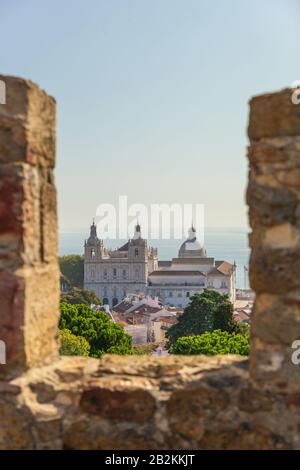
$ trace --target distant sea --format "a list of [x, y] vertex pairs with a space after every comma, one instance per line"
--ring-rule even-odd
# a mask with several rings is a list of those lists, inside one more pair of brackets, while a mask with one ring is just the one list
[[[237, 288], [245, 288], [244, 266], [248, 267], [250, 251], [248, 244], [248, 230], [244, 228], [207, 228], [205, 232], [204, 244], [206, 248], [208, 256], [213, 257], [217, 260], [225, 260], [232, 263], [235, 261], [237, 265]], [[83, 250], [84, 240], [90, 235], [87, 233], [80, 233], [62, 232], [60, 235], [59, 255], [74, 254], [83, 254]], [[147, 244], [158, 248], [158, 254], [159, 260], [168, 260], [177, 255], [180, 245], [183, 241], [171, 239], [172, 240], [153, 240], [149, 239]], [[127, 240], [105, 240], [105, 247], [114, 249], [124, 244]], [[246, 287], [249, 287], [248, 275], [246, 281]]]

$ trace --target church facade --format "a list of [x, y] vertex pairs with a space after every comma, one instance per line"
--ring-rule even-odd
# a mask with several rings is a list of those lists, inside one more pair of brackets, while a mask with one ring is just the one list
[[148, 273], [158, 269], [157, 250], [153, 248], [148, 248], [147, 241], [141, 238], [141, 228], [139, 224], [136, 225], [134, 236], [123, 246], [115, 250], [108, 250], [104, 248], [103, 240], [98, 239], [97, 235], [96, 226], [93, 221], [90, 232], [90, 237], [86, 241], [84, 247], [84, 287], [96, 293], [100, 298], [104, 304], [115, 305], [128, 295], [133, 294], [145, 293], [147, 289], [148, 277]]
[[236, 266], [226, 261], [219, 261], [212, 257], [208, 257], [205, 248], [201, 246], [197, 239], [195, 228], [191, 227], [188, 236], [179, 249], [178, 256], [170, 261], [158, 261], [157, 249], [148, 247], [147, 240], [142, 238], [140, 224], [136, 225], [133, 238], [120, 248], [108, 251], [104, 248], [103, 241], [98, 239], [95, 223], [91, 227], [90, 235], [84, 246], [84, 288], [94, 291], [103, 302], [113, 306], [120, 302], [123, 298], [131, 294], [147, 294], [153, 297], [158, 297], [163, 304], [183, 308], [187, 306], [191, 297], [196, 293], [201, 293], [205, 288], [212, 289], [222, 294], [227, 294], [234, 304], [236, 293]]

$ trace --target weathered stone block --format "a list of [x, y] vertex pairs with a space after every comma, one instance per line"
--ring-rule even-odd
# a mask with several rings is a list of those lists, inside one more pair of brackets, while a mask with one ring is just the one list
[[249, 213], [250, 223], [252, 227], [257, 227], [270, 226], [287, 222], [294, 224], [296, 219], [295, 215], [298, 202], [297, 196], [288, 188], [274, 188], [258, 184], [253, 178], [249, 182], [247, 192], [247, 202], [249, 206]]
[[119, 380], [117, 386], [113, 387], [113, 385], [109, 387], [102, 384], [100, 379], [97, 384], [91, 384], [87, 386], [82, 395], [80, 403], [82, 410], [87, 413], [100, 416], [104, 418], [113, 419], [117, 419], [123, 421], [132, 421], [140, 423], [147, 422], [153, 415], [155, 411], [155, 399], [148, 390], [136, 386], [136, 379], [131, 388], [128, 383], [120, 388]]
[[59, 271], [57, 265], [50, 265], [42, 264], [33, 268], [21, 268], [14, 273], [6, 271], [0, 271], [0, 297], [1, 301], [0, 330], [0, 338], [6, 343], [6, 365], [0, 367], [0, 376], [9, 375], [14, 375], [26, 368], [40, 365], [58, 354], [58, 336], [59, 288]]
[[41, 262], [56, 262], [57, 256], [57, 227], [56, 204], [56, 191], [48, 175], [51, 170], [44, 170], [21, 163], [0, 165], [0, 269], [15, 269], [25, 264], [30, 265]]
[[286, 345], [280, 342], [276, 343], [266, 342], [253, 334], [252, 341], [252, 347], [250, 357], [250, 375], [255, 387], [264, 390], [269, 390], [275, 393], [287, 394], [293, 392], [298, 392], [300, 385], [300, 365], [297, 365], [292, 362], [292, 355], [294, 351], [290, 345]]
[[1, 420], [0, 433], [0, 447], [4, 450], [34, 450], [34, 441], [30, 431], [30, 419], [28, 410], [23, 407], [16, 408], [14, 403], [0, 402], [0, 416]]
[[300, 295], [297, 291], [283, 296], [267, 294], [257, 294], [255, 302], [255, 310], [251, 322], [251, 327], [252, 335], [259, 338], [267, 343], [280, 344], [291, 346], [294, 340], [300, 339]]
[[250, 115], [248, 133], [250, 140], [258, 140], [265, 137], [300, 136], [300, 106], [293, 104], [291, 98], [293, 90], [288, 88], [278, 92], [257, 96], [251, 99], [250, 104]]
[[56, 120], [55, 111], [55, 100], [49, 96], [35, 84], [28, 80], [24, 80], [19, 78], [0, 75], [0, 80], [4, 81], [6, 85], [6, 104], [0, 106], [0, 162], [10, 163], [13, 162], [24, 162], [34, 165], [54, 168], [55, 163], [55, 124]]
[[266, 163], [272, 163], [276, 164], [281, 163], [287, 163], [288, 161], [299, 160], [300, 156], [300, 137], [293, 138], [291, 137], [275, 137], [273, 138], [264, 138], [258, 141], [251, 142], [251, 145], [248, 150], [248, 156], [249, 160], [252, 165], [258, 165]]
[[300, 231], [299, 227], [295, 227], [289, 223], [286, 223], [274, 226], [273, 226], [263, 231], [261, 238], [261, 244], [266, 248], [275, 250], [280, 249], [295, 250], [300, 249]]
[[253, 247], [250, 259], [250, 282], [253, 289], [258, 293], [284, 294], [300, 287], [300, 279], [299, 275], [300, 265], [299, 249], [269, 249], [262, 246]]
[[205, 415], [209, 412], [215, 415], [221, 410], [225, 409], [229, 402], [229, 398], [224, 389], [224, 381], [222, 381], [222, 373], [219, 377], [215, 377], [216, 382], [220, 377], [219, 387], [210, 387], [204, 380], [191, 383], [180, 389], [173, 392], [166, 406], [166, 410], [169, 426], [172, 432], [186, 439], [190, 439], [200, 441], [204, 434], [204, 428]]

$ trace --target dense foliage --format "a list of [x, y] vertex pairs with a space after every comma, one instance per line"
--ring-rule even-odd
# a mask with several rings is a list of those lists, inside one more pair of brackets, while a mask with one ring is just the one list
[[92, 304], [99, 305], [101, 305], [101, 301], [97, 295], [93, 292], [85, 289], [76, 288], [72, 288], [70, 291], [61, 294], [61, 302], [69, 303], [74, 304], [85, 304], [89, 306]]
[[77, 255], [67, 255], [59, 257], [59, 263], [61, 272], [65, 277], [72, 287], [76, 287], [83, 288], [84, 272], [84, 265], [83, 256]]
[[90, 355], [94, 357], [99, 357], [104, 353], [131, 354], [131, 348], [132, 338], [125, 332], [121, 326], [111, 321], [110, 317], [105, 312], [93, 310], [85, 304], [76, 304], [61, 303], [61, 316], [59, 326], [60, 329], [69, 329], [73, 335], [81, 336], [87, 340], [90, 346]]
[[135, 355], [152, 355], [153, 352], [157, 349], [158, 345], [158, 343], [155, 343], [151, 342], [153, 343], [140, 344], [133, 346], [132, 350], [132, 354]]
[[233, 318], [233, 305], [229, 300], [227, 295], [222, 295], [212, 290], [205, 289], [203, 293], [193, 295], [189, 304], [185, 309], [183, 314], [178, 319], [178, 323], [170, 327], [167, 334], [170, 344], [172, 344], [179, 338], [183, 336], [196, 335], [200, 335], [206, 332], [211, 332], [217, 329], [230, 332], [238, 332], [238, 326]]
[[62, 329], [60, 332], [61, 345], [60, 350], [60, 355], [72, 355], [85, 356], [89, 356], [90, 350], [90, 346], [88, 342], [84, 337], [80, 336], [76, 336], [72, 334], [70, 330], [66, 329]]
[[219, 354], [228, 354], [249, 355], [249, 335], [245, 335], [230, 333], [226, 331], [216, 330], [212, 332], [207, 332], [199, 336], [189, 336], [181, 337], [171, 346], [170, 351], [173, 354], [191, 355], [196, 354], [214, 355]]

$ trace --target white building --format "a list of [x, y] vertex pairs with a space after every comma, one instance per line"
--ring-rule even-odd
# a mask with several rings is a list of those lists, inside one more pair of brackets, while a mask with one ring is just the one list
[[149, 274], [147, 292], [153, 296], [157, 296], [166, 305], [170, 305], [185, 308], [189, 302], [190, 297], [197, 293], [201, 293], [205, 288], [212, 289], [222, 294], [227, 294], [232, 302], [235, 303], [236, 281], [236, 266], [225, 261], [218, 261], [212, 257], [208, 257], [205, 249], [200, 244], [197, 239], [194, 227], [189, 230], [188, 239], [182, 243], [178, 253], [178, 257], [168, 261], [158, 262], [158, 269]]
[[103, 241], [98, 239], [94, 222], [91, 227], [90, 237], [85, 243], [84, 268], [84, 288], [94, 291], [104, 302], [114, 306], [129, 294], [147, 293], [153, 297], [158, 297], [163, 304], [183, 308], [189, 303], [190, 297], [196, 293], [201, 293], [205, 288], [212, 289], [222, 294], [228, 294], [231, 301], [235, 303], [236, 289], [236, 266], [225, 261], [218, 261], [211, 257], [207, 257], [206, 251], [197, 240], [194, 227], [190, 228], [187, 240], [183, 242], [179, 250], [178, 257], [168, 261], [158, 261], [156, 249], [152, 248], [148, 249], [147, 241], [141, 238], [141, 225], [136, 225], [134, 237], [119, 249], [112, 251], [107, 251], [103, 245]]
[[84, 287], [89, 290], [94, 291], [100, 298], [104, 304], [116, 305], [125, 297], [129, 294], [137, 294], [142, 292], [146, 292], [149, 272], [155, 271], [158, 267], [157, 250], [153, 248], [148, 249], [147, 241], [141, 238], [141, 228], [139, 224], [136, 225], [133, 239], [130, 240], [124, 245], [118, 249], [111, 251], [106, 250], [103, 244], [103, 240], [98, 239], [97, 235], [96, 226], [93, 221], [90, 231], [90, 237], [86, 241], [84, 247]]

